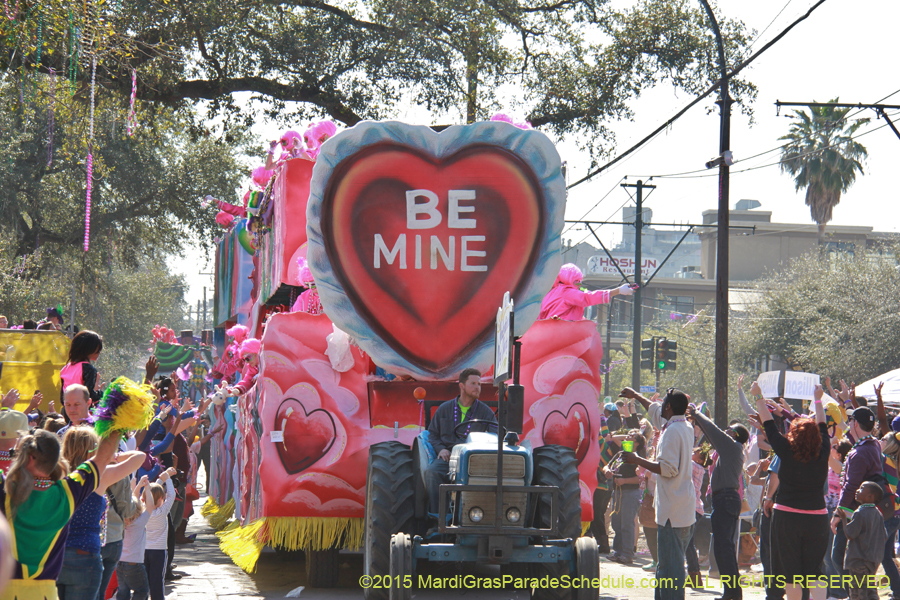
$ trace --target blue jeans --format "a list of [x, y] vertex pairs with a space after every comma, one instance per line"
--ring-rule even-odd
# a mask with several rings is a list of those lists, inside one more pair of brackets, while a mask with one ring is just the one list
[[150, 592], [148, 579], [146, 570], [143, 563], [120, 563], [117, 566], [116, 570], [118, 585], [116, 600], [147, 600]]
[[96, 600], [102, 576], [103, 565], [100, 554], [81, 554], [74, 548], [65, 548], [63, 567], [57, 580], [57, 589], [60, 600]]
[[622, 558], [632, 561], [634, 557], [635, 531], [635, 520], [641, 505], [641, 492], [640, 488], [630, 489], [623, 489], [619, 488], [614, 490], [614, 506], [611, 518], [611, 525], [615, 533], [613, 551]]
[[900, 515], [896, 515], [884, 522], [887, 533], [887, 537], [882, 565], [886, 576], [888, 577], [893, 598], [900, 598], [900, 573], [893, 559], [893, 547], [897, 532], [900, 527]]
[[734, 542], [739, 524], [741, 501], [738, 489], [728, 489], [715, 492], [712, 497], [713, 510], [710, 517], [713, 536], [713, 550], [724, 589], [724, 597], [729, 599], [742, 597], [741, 589], [737, 582], [738, 573], [737, 550]]
[[164, 580], [167, 562], [167, 550], [146, 549], [144, 563], [148, 580], [150, 594], [151, 600], [165, 600], [164, 588], [165, 584]]
[[425, 472], [425, 483], [429, 500], [429, 504], [428, 511], [436, 515], [439, 513], [439, 499], [440, 501], [439, 486], [442, 484], [449, 484], [449, 462], [436, 458], [427, 468]]
[[655, 591], [655, 600], [683, 600], [685, 596], [684, 588], [685, 576], [685, 551], [688, 543], [693, 533], [694, 525], [676, 528], [671, 526], [671, 521], [667, 521], [665, 525], [659, 525], [657, 529], [658, 545], [658, 562], [656, 572], [657, 584]]
[[105, 600], [105, 593], [122, 552], [123, 541], [109, 542], [101, 548], [102, 574], [100, 586], [95, 600]]
[[[840, 588], [833, 588], [830, 584], [832, 576], [840, 576], [842, 573], [842, 568], [835, 564], [831, 555], [831, 550], [833, 546], [834, 536], [829, 527], [829, 544], [823, 562], [822, 572], [829, 577], [829, 585], [827, 595], [829, 597], [839, 598], [842, 591]], [[834, 510], [829, 510], [829, 523], [834, 514]]]
[[[833, 537], [833, 541], [831, 551], [831, 556], [834, 566], [843, 575], [847, 575], [850, 573], [843, 568], [844, 560], [848, 541], [844, 532], [842, 523], [838, 522], [836, 532]], [[850, 592], [843, 586], [834, 590], [835, 598], [848, 598]]]
[[[699, 558], [695, 543], [696, 531], [696, 524], [694, 530], [686, 548], [685, 555], [687, 566], [688, 574], [695, 574], [701, 572], [701, 568], [699, 564]], [[702, 519], [704, 515], [700, 513], [696, 513], [696, 517], [698, 522]]]

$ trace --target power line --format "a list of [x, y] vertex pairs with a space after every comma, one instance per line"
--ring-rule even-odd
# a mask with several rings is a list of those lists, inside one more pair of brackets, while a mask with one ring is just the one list
[[752, 48], [762, 37], [787, 8], [793, 0], [788, 0], [786, 3], [765, 28], [762, 32], [758, 34], [752, 42], [748, 45], [748, 50]]
[[[602, 197], [578, 220], [582, 221], [601, 203], [612, 193], [625, 178], [624, 177], [619, 179], [607, 193]], [[573, 228], [575, 224], [571, 224], [566, 230], [561, 233], [561, 237], [563, 235]]]
[[[647, 136], [626, 151], [604, 165], [590, 173], [581, 179], [569, 185], [568, 190], [592, 178], [637, 150], [667, 128], [694, 106], [719, 89], [721, 79], [718, 80], [704, 92], [698, 96], [690, 103]], [[734, 77], [772, 46], [779, 41], [798, 24], [809, 17], [813, 11], [823, 4], [827, 0], [818, 0], [805, 14], [800, 17], [759, 50], [745, 60], [729, 73], [726, 78], [730, 79]]]

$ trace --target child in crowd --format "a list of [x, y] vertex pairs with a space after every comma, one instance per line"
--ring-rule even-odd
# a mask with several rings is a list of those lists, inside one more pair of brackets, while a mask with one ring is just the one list
[[176, 473], [175, 468], [170, 467], [160, 475], [156, 483], [150, 485], [153, 510], [146, 527], [146, 544], [144, 556], [144, 564], [148, 580], [151, 600], [165, 600], [164, 589], [164, 582], [167, 560], [167, 553], [168, 515], [175, 500], [175, 490], [171, 479]]
[[116, 600], [147, 600], [150, 592], [147, 572], [144, 564], [147, 524], [152, 515], [154, 500], [148, 477], [144, 475], [133, 490], [139, 507], [138, 512], [133, 518], [127, 520], [124, 535], [122, 553], [116, 569], [118, 584]]
[[882, 561], [887, 535], [882, 514], [876, 506], [882, 499], [883, 491], [877, 483], [867, 480], [858, 489], [855, 496], [860, 505], [853, 513], [852, 520], [848, 521], [847, 513], [839, 508], [838, 510], [848, 542], [844, 563], [844, 567], [853, 578], [848, 588], [851, 600], [878, 600], [878, 590], [873, 578], [878, 567]]

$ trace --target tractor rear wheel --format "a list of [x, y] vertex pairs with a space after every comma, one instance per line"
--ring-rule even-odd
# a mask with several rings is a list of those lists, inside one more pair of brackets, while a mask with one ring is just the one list
[[[572, 540], [573, 546], [581, 531], [581, 508], [579, 474], [577, 468], [578, 463], [574, 450], [558, 445], [547, 445], [533, 449], [533, 485], [553, 486], [559, 488], [560, 505], [558, 507], [558, 537]], [[533, 563], [531, 576], [539, 578], [546, 576], [557, 579], [572, 573], [568, 560], [548, 563]], [[538, 503], [535, 519], [536, 526], [543, 528], [551, 528], [551, 498], [543, 494]], [[572, 595], [572, 590], [562, 589], [545, 589], [535, 588], [532, 596], [537, 600], [568, 600]]]
[[[415, 492], [412, 450], [400, 442], [391, 441], [375, 444], [370, 448], [367, 472], [364, 532], [364, 574], [369, 576], [370, 587], [363, 589], [366, 600], [389, 600], [389, 591], [385, 579], [390, 576], [391, 558], [391, 536], [402, 531], [411, 531], [414, 522]], [[379, 589], [370, 586], [381, 584]]]

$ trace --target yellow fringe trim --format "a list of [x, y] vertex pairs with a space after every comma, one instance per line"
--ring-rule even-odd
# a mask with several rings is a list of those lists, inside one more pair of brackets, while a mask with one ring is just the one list
[[235, 505], [234, 499], [232, 498], [215, 513], [208, 518], [209, 523], [215, 530], [221, 530], [233, 516]]
[[208, 517], [219, 511], [219, 507], [213, 498], [210, 496], [206, 502], [203, 505], [201, 509], [201, 515], [204, 517]]
[[253, 573], [265, 544], [259, 540], [260, 532], [265, 524], [265, 517], [251, 523], [245, 527], [240, 527], [237, 521], [232, 521], [226, 529], [216, 534], [220, 540], [220, 549], [231, 558], [234, 563], [247, 573]]
[[581, 521], [582, 529], [581, 535], [584, 536], [586, 535], [589, 528], [591, 524], [591, 521]]
[[323, 517], [267, 517], [266, 528], [263, 537], [267, 544], [288, 550], [323, 550], [336, 547], [355, 550], [363, 546], [364, 518]]
[[243, 527], [234, 519], [225, 528], [215, 534], [220, 538], [220, 549], [232, 559], [234, 563], [246, 572], [253, 573], [263, 548], [267, 545], [288, 550], [323, 550], [335, 547], [357, 549], [362, 546], [364, 524], [362, 518], [312, 517], [263, 517]]

